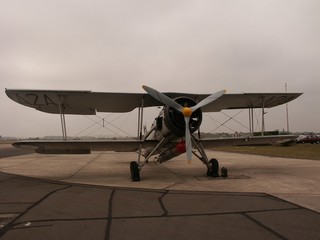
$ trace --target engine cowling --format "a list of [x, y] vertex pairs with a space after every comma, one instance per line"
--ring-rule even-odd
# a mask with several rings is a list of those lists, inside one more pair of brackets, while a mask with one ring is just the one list
[[[164, 111], [164, 122], [167, 128], [171, 130], [175, 135], [180, 136], [184, 136], [185, 134], [185, 122], [183, 114], [175, 109], [171, 107], [167, 106]], [[202, 120], [202, 112], [199, 108], [197, 110], [193, 112], [190, 118], [189, 126], [190, 132], [191, 134], [197, 130], [198, 130], [201, 124]], [[174, 99], [174, 100], [182, 106], [187, 107], [191, 107], [196, 105], [196, 103], [193, 99], [186, 97], [181, 97]]]

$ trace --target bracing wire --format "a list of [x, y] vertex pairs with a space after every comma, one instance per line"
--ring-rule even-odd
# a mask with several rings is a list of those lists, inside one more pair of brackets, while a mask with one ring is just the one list
[[[132, 134], [129, 133], [125, 131], [111, 122], [115, 121], [121, 117], [123, 117], [121, 115], [117, 116], [114, 118], [110, 120], [106, 120], [109, 118], [115, 115], [112, 113], [110, 114], [109, 114], [104, 117], [98, 116], [100, 115], [95, 115], [95, 117], [99, 119], [98, 121], [91, 118], [85, 115], [83, 116], [93, 122], [91, 125], [79, 132], [74, 135], [73, 138], [74, 138], [82, 134], [93, 127], [98, 125], [100, 127], [99, 128], [94, 130], [89, 133], [88, 133], [83, 137], [89, 136], [101, 129], [103, 128], [120, 137], [129, 137], [127, 136], [133, 137]], [[117, 131], [113, 130], [106, 126], [111, 126], [116, 129], [119, 131]], [[128, 117], [124, 120], [127, 121]], [[122, 134], [118, 133], [121, 132]]]

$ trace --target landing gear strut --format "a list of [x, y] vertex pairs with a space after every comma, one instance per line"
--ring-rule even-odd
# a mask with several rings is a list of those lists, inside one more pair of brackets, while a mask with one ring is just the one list
[[131, 176], [132, 181], [140, 181], [140, 171], [138, 163], [134, 161], [133, 160], [130, 164], [130, 168]]

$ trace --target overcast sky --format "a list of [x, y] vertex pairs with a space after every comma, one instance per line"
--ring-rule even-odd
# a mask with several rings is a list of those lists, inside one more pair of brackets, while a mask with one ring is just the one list
[[[4, 88], [88, 90], [106, 92], [143, 92], [141, 85], [145, 84], [164, 92], [213, 93], [222, 89], [227, 89], [229, 93], [250, 92], [284, 92], [286, 82], [289, 92], [304, 92], [302, 96], [289, 104], [290, 131], [311, 131], [320, 132], [320, 13], [320, 1], [316, 0], [177, 0], [50, 0], [2, 0], [0, 4], [0, 111], [0, 135], [24, 137], [31, 136], [60, 135], [60, 116], [38, 112], [33, 109], [22, 106], [10, 100], [5, 94]], [[125, 131], [135, 135], [136, 111], [122, 116], [103, 114], [98, 116], [108, 119]], [[70, 135], [76, 135], [84, 129], [100, 134], [98, 130], [90, 127], [94, 121], [82, 116], [67, 116], [67, 125]], [[285, 106], [281, 106], [277, 109], [270, 109], [266, 115], [266, 124], [267, 130], [281, 129], [286, 128]], [[213, 130], [227, 118], [216, 113], [205, 117], [207, 131]], [[244, 111], [237, 116], [242, 123], [248, 126], [248, 112]], [[158, 111], [152, 108], [144, 121], [148, 124]], [[246, 131], [239, 123], [231, 126], [231, 130]], [[102, 133], [109, 134], [120, 129], [110, 126], [111, 131]]]

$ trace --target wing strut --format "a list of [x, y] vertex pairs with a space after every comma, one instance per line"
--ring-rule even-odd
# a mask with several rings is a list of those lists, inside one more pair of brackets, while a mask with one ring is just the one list
[[62, 131], [63, 140], [66, 141], [67, 139], [67, 133], [66, 129], [65, 114], [63, 113], [62, 104], [61, 106], [60, 94], [59, 96], [59, 108], [60, 116]]
[[[264, 116], [267, 112], [265, 110], [265, 100], [264, 96], [261, 96], [261, 109], [262, 113], [261, 120], [261, 136], [264, 136], [265, 134], [265, 116]], [[249, 130], [251, 135], [254, 136], [254, 108], [252, 105], [249, 109], [248, 107], [249, 113]]]
[[[139, 107], [138, 114], [138, 137], [140, 140], [141, 142], [142, 138], [142, 131], [143, 119], [144, 103], [144, 99], [142, 96], [141, 103], [141, 107]], [[140, 142], [139, 148], [138, 159], [138, 164], [140, 164], [140, 160], [142, 147], [142, 143]]]
[[249, 109], [248, 107], [249, 115], [249, 130], [251, 135], [253, 136], [254, 134], [254, 122], [253, 109], [251, 106]]
[[265, 111], [265, 105], [264, 98], [262, 95], [262, 127], [261, 136], [264, 136], [265, 128], [265, 120], [264, 115], [266, 114]]

